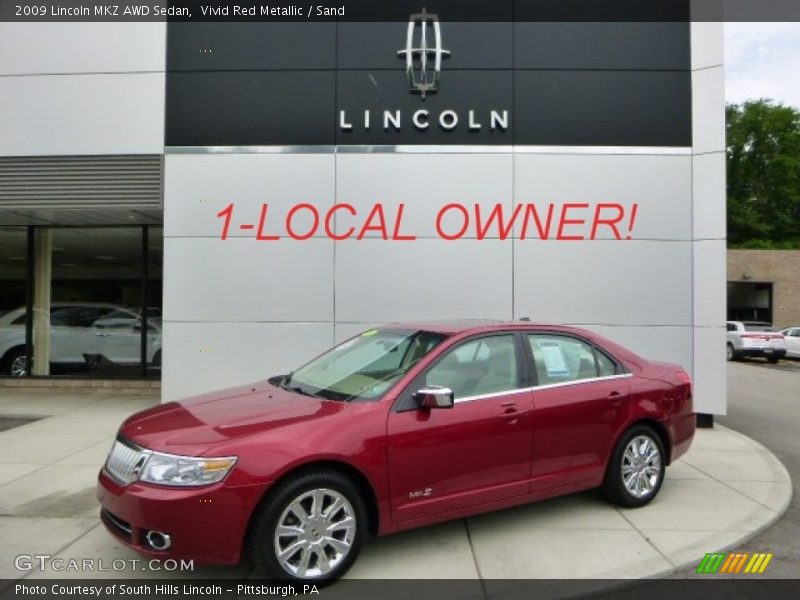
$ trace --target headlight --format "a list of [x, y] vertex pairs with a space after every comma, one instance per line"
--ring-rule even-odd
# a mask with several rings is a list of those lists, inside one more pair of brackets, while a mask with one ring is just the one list
[[234, 465], [237, 457], [210, 458], [202, 457], [188, 457], [152, 452], [142, 468], [138, 480], [153, 484], [176, 486], [200, 486], [221, 481]]

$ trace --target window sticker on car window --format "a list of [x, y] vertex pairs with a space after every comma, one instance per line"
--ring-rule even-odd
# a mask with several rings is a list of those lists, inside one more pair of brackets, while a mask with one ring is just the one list
[[335, 351], [339, 351], [344, 350], [356, 343], [357, 339], [358, 338], [354, 338], [352, 339], [344, 342], [338, 346], [333, 349]]
[[363, 332], [360, 337], [369, 337], [377, 334], [379, 330], [375, 329], [374, 329]]
[[551, 377], [564, 377], [569, 376], [569, 372], [567, 368], [563, 350], [559, 343], [555, 341], [541, 340], [539, 344], [547, 375]]

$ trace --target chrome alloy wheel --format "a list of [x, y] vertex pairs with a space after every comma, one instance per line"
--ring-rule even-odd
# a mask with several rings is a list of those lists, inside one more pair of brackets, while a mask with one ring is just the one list
[[345, 559], [350, 552], [356, 533], [356, 521], [355, 512], [350, 502], [339, 492], [329, 489], [315, 489], [303, 493], [290, 502], [280, 515], [274, 534], [274, 548], [278, 562], [288, 574], [301, 578], [315, 578], [325, 576]]
[[27, 375], [26, 366], [27, 359], [25, 355], [19, 355], [14, 358], [11, 362], [9, 368], [9, 374], [13, 377], [22, 377]]
[[643, 498], [651, 494], [658, 484], [661, 476], [661, 456], [657, 445], [653, 439], [646, 435], [638, 435], [629, 442], [623, 454], [621, 470], [624, 486], [631, 495], [637, 498]]

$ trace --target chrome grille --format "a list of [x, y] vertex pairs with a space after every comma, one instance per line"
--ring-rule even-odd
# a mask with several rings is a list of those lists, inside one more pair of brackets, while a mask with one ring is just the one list
[[108, 456], [105, 466], [107, 473], [114, 479], [123, 484], [127, 485], [136, 480], [148, 455], [146, 451], [130, 443], [127, 443], [120, 440], [116, 440]]

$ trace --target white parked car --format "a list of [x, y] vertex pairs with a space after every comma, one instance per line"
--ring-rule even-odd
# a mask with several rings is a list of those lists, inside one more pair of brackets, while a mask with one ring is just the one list
[[781, 331], [785, 339], [787, 350], [786, 357], [800, 358], [800, 326], [793, 326], [785, 329]]
[[[50, 311], [50, 364], [97, 366], [102, 356], [114, 363], [125, 365], [139, 364], [141, 354], [141, 321], [138, 310], [125, 308], [109, 304], [87, 303], [52, 303]], [[10, 311], [0, 316], [0, 372], [5, 375], [26, 376], [25, 320], [26, 312], [25, 307]], [[153, 316], [148, 318], [147, 353], [148, 364], [160, 365], [161, 349], [161, 318]]]
[[727, 347], [726, 356], [729, 361], [744, 357], [757, 356], [766, 358], [770, 362], [774, 363], [787, 355], [787, 347], [783, 334], [776, 331], [770, 323], [751, 321], [727, 321]]

